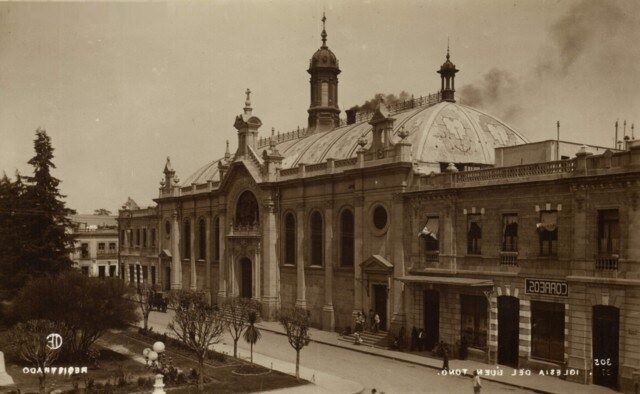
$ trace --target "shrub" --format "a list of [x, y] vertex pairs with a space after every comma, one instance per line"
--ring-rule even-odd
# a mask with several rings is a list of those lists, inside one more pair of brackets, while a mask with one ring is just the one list
[[64, 324], [66, 332], [60, 333], [63, 337], [63, 358], [77, 360], [86, 358], [91, 345], [108, 329], [123, 328], [138, 321], [136, 306], [124, 297], [127, 291], [122, 281], [114, 278], [102, 279], [84, 276], [79, 272], [73, 270], [54, 276], [48, 276], [31, 280], [20, 292], [16, 298], [13, 307], [13, 313], [19, 321], [34, 319], [45, 319]]

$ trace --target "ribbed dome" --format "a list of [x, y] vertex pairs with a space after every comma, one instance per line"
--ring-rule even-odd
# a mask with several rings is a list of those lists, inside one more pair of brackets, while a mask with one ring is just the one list
[[337, 58], [333, 52], [327, 47], [323, 46], [316, 51], [312, 57], [310, 61], [310, 68], [323, 67], [328, 67], [337, 68], [339, 67]]
[[[398, 141], [397, 132], [403, 126], [408, 135], [406, 141], [411, 143], [413, 161], [418, 162], [418, 169], [428, 172], [440, 167], [440, 163], [452, 163], [495, 164], [494, 151], [496, 147], [517, 145], [528, 142], [526, 138], [501, 121], [476, 109], [452, 102], [441, 102], [434, 105], [411, 109], [391, 115], [395, 119], [393, 135], [394, 142]], [[372, 127], [366, 121], [325, 132], [312, 134], [305, 137], [279, 143], [276, 148], [284, 157], [282, 168], [292, 168], [301, 163], [312, 164], [324, 162], [328, 158], [339, 160], [355, 157], [358, 146], [358, 138], [363, 135], [367, 140], [366, 148], [370, 145]], [[186, 179], [183, 185], [219, 180], [217, 160], [208, 164]], [[258, 149], [259, 155], [267, 147]]]

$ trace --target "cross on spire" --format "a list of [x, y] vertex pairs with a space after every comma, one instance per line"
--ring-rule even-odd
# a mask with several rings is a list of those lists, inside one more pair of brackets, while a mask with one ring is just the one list
[[250, 98], [251, 91], [248, 87], [245, 92], [246, 96], [246, 100], [245, 104], [247, 107], [251, 105]]
[[449, 36], [447, 39], [447, 50], [446, 59], [449, 60], [450, 58], [450, 47]]
[[325, 28], [326, 19], [327, 19], [325, 14], [323, 11], [323, 16], [321, 20], [322, 20], [323, 25], [323, 29], [321, 34], [323, 45], [321, 46], [326, 47], [327, 35]]

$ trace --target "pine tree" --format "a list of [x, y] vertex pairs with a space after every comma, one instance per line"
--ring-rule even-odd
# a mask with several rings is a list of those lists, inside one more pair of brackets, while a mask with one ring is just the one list
[[25, 186], [22, 182], [20, 174], [17, 171], [13, 182], [5, 173], [0, 180], [0, 299], [8, 298], [11, 294], [10, 290], [19, 287], [25, 280], [25, 272], [19, 272], [17, 268], [26, 235], [25, 229], [26, 229], [25, 217], [22, 213], [24, 209], [24, 200]]
[[65, 207], [64, 197], [58, 189], [60, 181], [51, 175], [51, 171], [55, 166], [52, 161], [53, 157], [53, 149], [50, 138], [44, 129], [38, 128], [34, 142], [35, 156], [28, 162], [33, 168], [33, 177], [22, 177], [26, 186], [22, 200], [24, 209], [20, 216], [24, 222], [26, 237], [22, 247], [18, 270], [26, 270], [26, 274], [30, 277], [56, 273], [72, 267], [69, 255], [73, 248], [73, 235], [68, 230], [73, 226], [68, 216], [76, 212]]

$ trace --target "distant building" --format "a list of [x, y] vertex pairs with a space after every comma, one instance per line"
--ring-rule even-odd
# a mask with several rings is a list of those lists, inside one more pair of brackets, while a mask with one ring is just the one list
[[374, 112], [347, 111], [346, 120], [338, 117], [338, 59], [327, 46], [323, 28], [322, 46], [310, 59], [310, 103], [307, 128], [257, 137], [262, 122], [253, 112], [249, 90], [242, 113], [235, 118], [237, 150], [212, 161], [181, 182], [167, 158], [155, 207], [141, 209], [130, 200], [119, 213], [122, 270], [128, 282], [154, 281], [166, 291], [184, 289], [203, 291], [218, 303], [230, 297], [248, 297], [260, 302], [264, 319], [274, 319], [278, 308], [295, 306], [309, 310], [313, 325], [331, 331], [353, 326], [355, 313], [374, 309], [380, 316], [382, 329], [397, 335], [400, 329], [424, 328], [429, 348], [444, 340], [456, 350], [466, 341], [472, 358], [517, 367], [573, 368], [581, 373], [567, 378], [629, 390], [640, 381], [640, 141], [626, 141], [622, 150], [557, 141], [530, 142], [521, 134], [485, 112], [456, 103], [454, 79], [458, 70], [448, 54], [440, 69], [441, 91], [388, 106], [382, 102]]
[[75, 251], [71, 253], [71, 258], [74, 263], [74, 267], [80, 269], [82, 273], [88, 276], [99, 277], [115, 277], [119, 275], [118, 264], [118, 238], [116, 216], [108, 215], [97, 215], [81, 214], [71, 216], [71, 221], [75, 224], [71, 230], [75, 237]]

